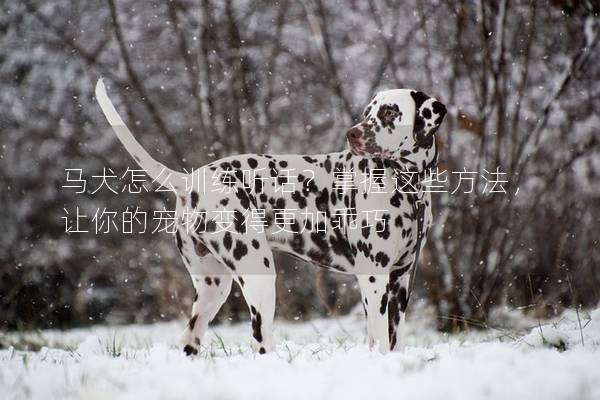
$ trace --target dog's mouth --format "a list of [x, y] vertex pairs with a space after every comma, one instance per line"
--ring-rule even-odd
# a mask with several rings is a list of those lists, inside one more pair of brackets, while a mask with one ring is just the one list
[[364, 155], [365, 153], [364, 149], [361, 145], [355, 144], [350, 144], [350, 152], [354, 155]]
[[364, 143], [359, 139], [357, 140], [350, 140], [348, 141], [350, 148], [350, 152], [354, 155], [364, 155], [365, 153]]

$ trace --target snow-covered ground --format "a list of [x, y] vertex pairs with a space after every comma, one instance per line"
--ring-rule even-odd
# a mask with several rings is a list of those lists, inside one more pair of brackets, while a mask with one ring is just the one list
[[[280, 341], [276, 353], [260, 356], [249, 350], [250, 327], [246, 324], [222, 325], [211, 329], [200, 355], [193, 359], [185, 357], [177, 344], [184, 323], [173, 322], [146, 326], [100, 327], [63, 332], [49, 331], [33, 334], [4, 334], [0, 342], [15, 344], [0, 351], [0, 398], [165, 399], [322, 399], [480, 399], [600, 399], [600, 310], [581, 314], [579, 319], [574, 312], [568, 312], [551, 322], [524, 321], [518, 318], [504, 324], [512, 328], [495, 329], [450, 335], [435, 332], [428, 323], [413, 317], [407, 329], [406, 350], [384, 356], [369, 350], [366, 344], [363, 316], [356, 313], [342, 318], [296, 323], [276, 322], [276, 338]], [[44, 344], [38, 351], [17, 350], [18, 346]]]

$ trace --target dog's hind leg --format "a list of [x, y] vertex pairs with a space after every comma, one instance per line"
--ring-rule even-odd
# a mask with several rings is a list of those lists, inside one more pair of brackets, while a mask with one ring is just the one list
[[232, 279], [231, 275], [219, 261], [211, 255], [199, 259], [190, 269], [190, 273], [195, 290], [194, 302], [192, 309], [192, 315], [186, 327], [183, 337], [184, 352], [188, 355], [193, 355], [197, 354], [201, 342], [210, 322], [216, 315], [219, 310], [226, 300], [231, 289]]
[[192, 309], [192, 315], [186, 327], [183, 337], [184, 352], [188, 355], [193, 355], [197, 354], [201, 342], [208, 327], [209, 322], [214, 318], [219, 310], [226, 300], [231, 290], [232, 276], [220, 262], [213, 255], [208, 255], [193, 262], [189, 270], [195, 290], [194, 302]]
[[[242, 291], [250, 309], [250, 314], [252, 330], [252, 336], [255, 341], [254, 346], [260, 354], [273, 351], [275, 347], [273, 336], [273, 324], [275, 311], [276, 293], [275, 285], [276, 279], [275, 271], [263, 274], [249, 274], [238, 277], [243, 282]], [[275, 269], [271, 259], [271, 268]]]
[[195, 290], [194, 302], [192, 309], [192, 315], [185, 329], [183, 336], [183, 349], [188, 356], [197, 354], [202, 339], [208, 327], [209, 322], [213, 319], [227, 298], [231, 290], [232, 278], [230, 271], [216, 258], [210, 252], [199, 239], [187, 233], [188, 232], [180, 226], [176, 233], [177, 246], [182, 256], [185, 265], [192, 280]]
[[[193, 250], [197, 255], [203, 255], [210, 252], [216, 259], [222, 263], [224, 268], [239, 285], [249, 307], [252, 324], [252, 335], [255, 341], [253, 345], [261, 354], [274, 349], [272, 334], [273, 323], [275, 308], [275, 285], [276, 275], [272, 252], [264, 232], [248, 226], [248, 215], [253, 208], [252, 199], [248, 198], [245, 191], [241, 190], [234, 196], [228, 196], [221, 199], [211, 199], [220, 205], [219, 211], [228, 211], [232, 214], [233, 220], [231, 226], [218, 226], [211, 214], [207, 215], [204, 222], [196, 225], [197, 243], [194, 243]], [[181, 248], [184, 259], [190, 251], [189, 241], [181, 241], [177, 246]]]
[[273, 255], [264, 233], [249, 230], [242, 233], [223, 232], [211, 234], [210, 243], [220, 243], [219, 247], [210, 249], [217, 258], [221, 260], [226, 267], [231, 273], [233, 278], [239, 285], [249, 308], [252, 328], [253, 346], [260, 353], [265, 353], [274, 350], [274, 345], [272, 333], [275, 308], [276, 289], [275, 285], [276, 277]]
[[[250, 254], [238, 260], [235, 253], [235, 246], [233, 252], [234, 260], [228, 260], [227, 264], [234, 267], [234, 278], [239, 284], [250, 311], [253, 342], [253, 347], [261, 354], [273, 351], [275, 347], [273, 336], [273, 326], [276, 298], [276, 273], [272, 252], [264, 234], [248, 233], [244, 236], [244, 241], [248, 241]], [[241, 240], [236, 240], [236, 247], [241, 244]]]

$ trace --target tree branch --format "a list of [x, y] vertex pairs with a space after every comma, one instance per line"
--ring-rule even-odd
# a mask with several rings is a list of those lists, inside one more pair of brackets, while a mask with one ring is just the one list
[[109, 6], [114, 32], [117, 40], [121, 55], [125, 64], [126, 70], [132, 85], [142, 98], [143, 102], [160, 132], [172, 149], [176, 159], [177, 166], [180, 168], [185, 168], [184, 157], [173, 137], [169, 132], [163, 119], [161, 118], [157, 108], [150, 99], [144, 87], [134, 69], [125, 44], [121, 28], [118, 20], [117, 11], [114, 0], [107, 0]]

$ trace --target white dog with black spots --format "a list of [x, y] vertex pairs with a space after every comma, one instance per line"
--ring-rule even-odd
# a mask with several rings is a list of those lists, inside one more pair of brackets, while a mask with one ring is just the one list
[[[273, 250], [284, 251], [318, 266], [357, 277], [367, 318], [368, 338], [371, 349], [375, 346], [383, 353], [400, 348], [401, 331], [411, 290], [411, 277], [432, 221], [430, 193], [422, 190], [422, 179], [436, 164], [438, 155], [434, 136], [447, 111], [443, 104], [419, 91], [400, 89], [379, 92], [365, 109], [362, 121], [346, 132], [350, 150], [337, 153], [313, 155], [282, 155], [248, 154], [223, 158], [187, 174], [171, 170], [152, 158], [135, 139], [120, 117], [107, 95], [103, 82], [99, 80], [96, 87], [96, 97], [108, 121], [125, 148], [149, 176], [176, 193], [176, 243], [196, 290], [191, 317], [184, 334], [183, 350], [189, 355], [196, 355], [208, 325], [228, 297], [233, 280], [239, 285], [249, 307], [254, 347], [260, 354], [274, 350], [273, 330], [276, 273], [273, 260]], [[377, 178], [352, 181], [350, 188], [338, 178], [348, 172]], [[217, 217], [225, 214], [233, 216], [230, 226], [224, 227]], [[259, 229], [248, 222], [255, 217], [261, 222]]]

